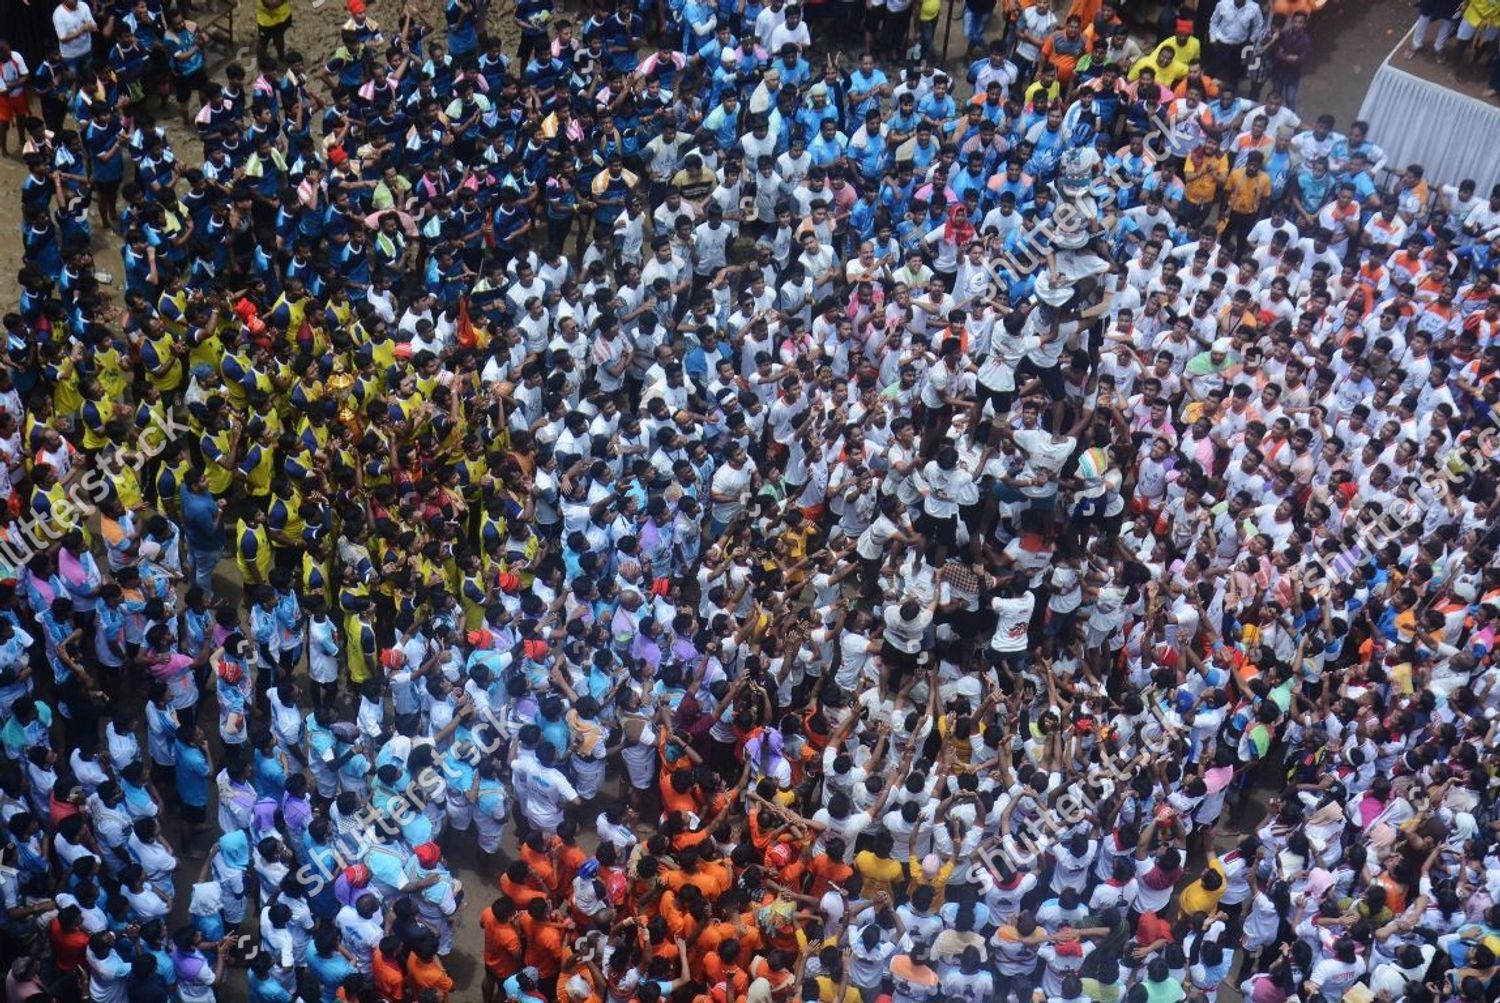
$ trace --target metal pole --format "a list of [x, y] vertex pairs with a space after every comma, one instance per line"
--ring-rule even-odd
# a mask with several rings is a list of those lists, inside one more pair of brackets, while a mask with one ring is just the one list
[[945, 22], [944, 29], [942, 47], [942, 63], [946, 66], [949, 56], [949, 47], [953, 17], [953, 12], [954, 5], [959, 0], [949, 0], [949, 4], [948, 15]]

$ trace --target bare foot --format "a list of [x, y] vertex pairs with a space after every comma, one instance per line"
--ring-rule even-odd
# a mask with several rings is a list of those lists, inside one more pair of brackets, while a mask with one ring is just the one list
[[1409, 61], [1415, 59], [1419, 52], [1419, 49], [1415, 48], [1410, 48], [1404, 57]]

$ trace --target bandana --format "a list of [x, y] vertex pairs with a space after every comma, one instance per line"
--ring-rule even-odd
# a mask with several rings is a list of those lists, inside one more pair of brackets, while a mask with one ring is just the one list
[[972, 241], [975, 236], [974, 227], [968, 222], [966, 207], [956, 205], [949, 208], [948, 219], [944, 229], [944, 239], [962, 248]]

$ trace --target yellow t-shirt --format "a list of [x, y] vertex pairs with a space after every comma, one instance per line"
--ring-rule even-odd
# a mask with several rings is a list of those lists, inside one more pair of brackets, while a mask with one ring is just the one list
[[267, 28], [274, 27], [287, 23], [292, 15], [292, 6], [290, 0], [256, 0], [256, 22], [259, 27]]
[[1215, 856], [1208, 861], [1208, 870], [1218, 873], [1222, 881], [1218, 889], [1210, 891], [1203, 887], [1202, 877], [1185, 886], [1179, 897], [1179, 905], [1183, 915], [1190, 916], [1201, 913], [1210, 914], [1216, 910], [1220, 901], [1227, 890], [1223, 865]]
[[1216, 172], [1228, 173], [1228, 158], [1223, 153], [1216, 157], [1210, 157], [1205, 154], [1201, 166], [1189, 158], [1184, 167], [1185, 181], [1185, 196], [1187, 200], [1198, 205], [1204, 205], [1212, 202], [1217, 198], [1219, 190], [1219, 182]]
[[1414, 691], [1412, 672], [1412, 662], [1403, 662], [1391, 667], [1388, 675], [1393, 691], [1399, 696], [1410, 696]]
[[1060, 95], [1060, 85], [1056, 82], [1048, 85], [1039, 80], [1029, 85], [1024, 92], [1024, 102], [1040, 109], [1045, 107], [1058, 99]]
[[933, 910], [939, 909], [944, 902], [946, 887], [954, 870], [954, 863], [948, 860], [943, 863], [935, 876], [929, 879], [923, 873], [920, 858], [914, 857], [909, 860], [908, 870], [910, 875], [909, 894], [914, 893], [916, 889], [925, 885], [930, 887], [934, 890]]
[[1128, 81], [1135, 82], [1140, 78], [1145, 69], [1153, 70], [1156, 84], [1171, 91], [1187, 74], [1189, 69], [1186, 64], [1175, 60], [1164, 66], [1159, 64], [1157, 55], [1154, 53], [1143, 56], [1132, 65], [1127, 75]]
[[1185, 73], [1190, 63], [1200, 60], [1201, 55], [1201, 41], [1196, 37], [1190, 34], [1185, 43], [1179, 42], [1175, 35], [1157, 44], [1147, 55], [1154, 62], [1162, 49], [1170, 46], [1173, 50], [1173, 62], [1182, 65]]
[[[836, 995], [838, 982], [825, 975], [816, 976], [819, 1003], [836, 1003]], [[862, 997], [858, 989], [852, 985], [846, 987], [842, 1003], [861, 1003]]]
[[1253, 177], [1248, 174], [1245, 168], [1237, 168], [1230, 173], [1226, 186], [1229, 209], [1237, 213], [1256, 213], [1270, 196], [1271, 190], [1270, 177], [1262, 170]]
[[882, 858], [869, 850], [857, 853], [854, 862], [856, 868], [862, 877], [862, 897], [869, 898], [882, 891], [894, 896], [894, 883], [901, 880], [904, 869], [900, 862], [890, 858]]

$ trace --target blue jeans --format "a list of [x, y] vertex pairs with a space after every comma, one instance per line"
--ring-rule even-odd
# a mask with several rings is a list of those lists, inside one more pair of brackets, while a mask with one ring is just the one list
[[919, 33], [919, 42], [924, 59], [929, 57], [933, 50], [937, 18], [930, 20], [924, 20], [918, 19]]
[[975, 46], [984, 47], [986, 40], [986, 31], [993, 12], [975, 12], [966, 8], [964, 12], [963, 25], [964, 34], [970, 43]]
[[224, 552], [223, 545], [205, 550], [190, 545], [189, 549], [192, 562], [194, 583], [208, 595], [213, 596], [213, 573]]
[[1300, 77], [1281, 82], [1283, 97], [1285, 106], [1290, 109], [1295, 110], [1296, 101], [1300, 87]]

